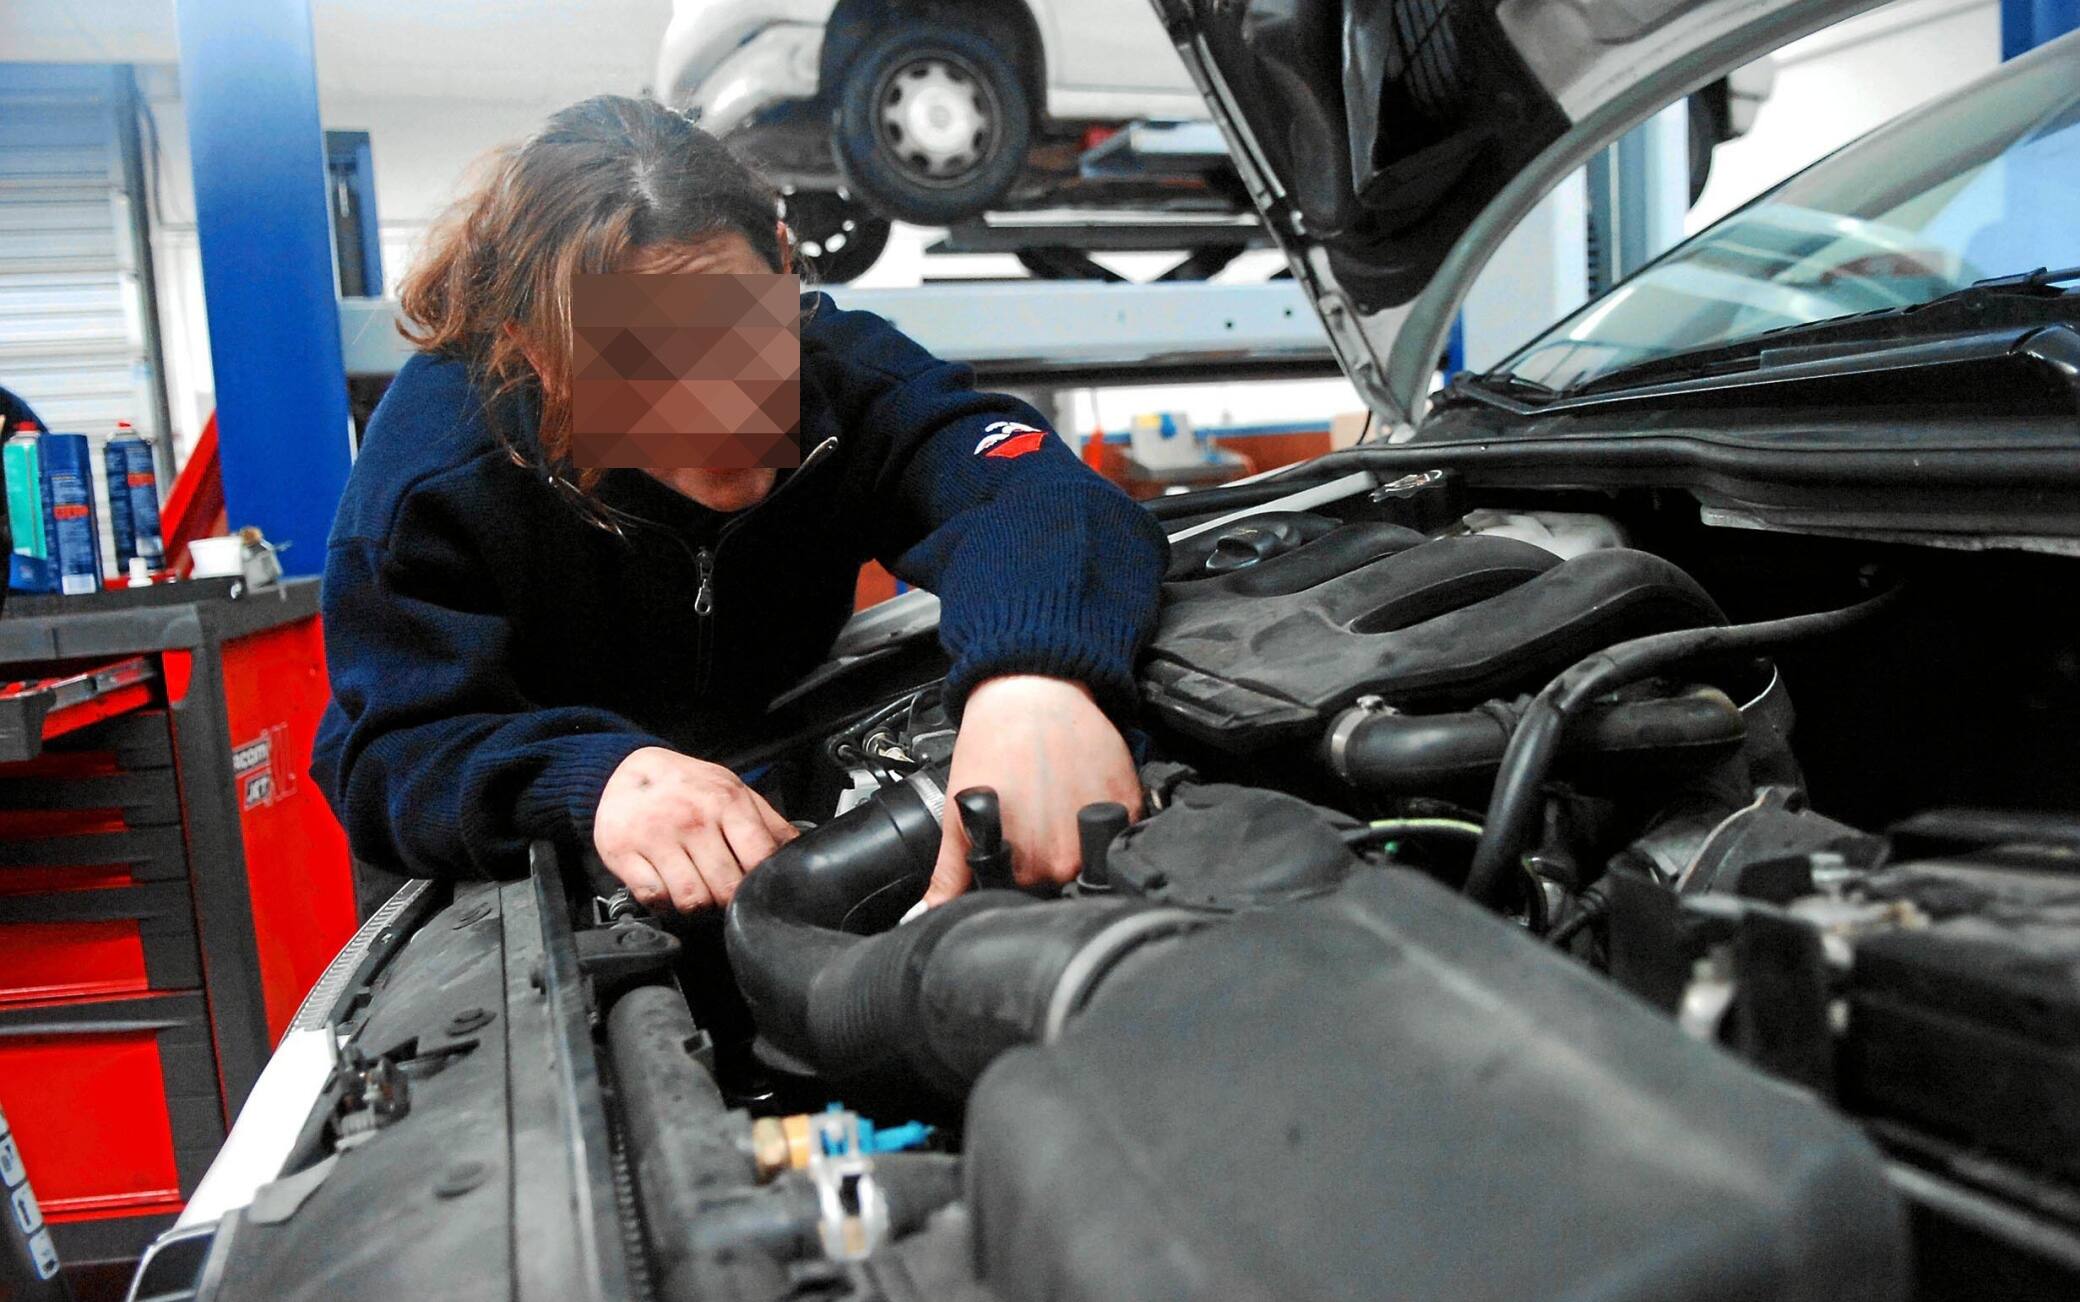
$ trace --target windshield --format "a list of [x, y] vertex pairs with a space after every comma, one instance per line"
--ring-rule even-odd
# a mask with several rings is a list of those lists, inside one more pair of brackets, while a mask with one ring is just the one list
[[1497, 371], [1561, 391], [1647, 360], [1738, 341], [1765, 331], [1874, 310], [1915, 305], [1987, 278], [2080, 262], [2080, 43], [2063, 42], [2004, 68], [1987, 80], [1906, 116], [1840, 150], [1679, 246], [1506, 361]]

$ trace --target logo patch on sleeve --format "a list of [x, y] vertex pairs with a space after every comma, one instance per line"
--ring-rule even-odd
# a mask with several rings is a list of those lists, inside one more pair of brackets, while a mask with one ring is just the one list
[[1046, 431], [1019, 422], [999, 421], [987, 426], [985, 435], [974, 448], [974, 455], [1003, 459], [1012, 459], [1033, 451], [1040, 447], [1046, 436]]

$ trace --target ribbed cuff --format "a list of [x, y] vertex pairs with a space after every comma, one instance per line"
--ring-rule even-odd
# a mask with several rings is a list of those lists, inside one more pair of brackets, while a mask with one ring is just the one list
[[595, 816], [604, 788], [615, 769], [634, 751], [653, 746], [666, 747], [668, 743], [647, 734], [631, 732], [583, 733], [543, 740], [533, 748], [544, 759], [537, 775], [516, 800], [515, 824], [524, 835], [548, 838], [574, 837], [580, 845], [589, 845]]
[[1116, 724], [1129, 725], [1139, 714], [1140, 700], [1133, 669], [1147, 631], [1136, 622], [1102, 617], [1046, 597], [1032, 597], [995, 612], [985, 625], [961, 627], [948, 639], [953, 661], [945, 689], [948, 711], [957, 719], [969, 692], [986, 679], [1013, 674], [1034, 674], [1080, 682], [1091, 690], [1098, 704]]

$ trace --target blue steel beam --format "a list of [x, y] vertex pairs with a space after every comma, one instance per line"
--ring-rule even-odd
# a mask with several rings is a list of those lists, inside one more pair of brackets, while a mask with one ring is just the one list
[[2013, 58], [2080, 27], [2080, 0], [2001, 0], [2003, 59]]
[[329, 216], [325, 147], [319, 117], [309, 0], [176, 0], [181, 82], [190, 147], [216, 398], [224, 489], [230, 526], [258, 525], [274, 542], [295, 544], [281, 559], [291, 573], [312, 574], [322, 569], [326, 538], [352, 460]]

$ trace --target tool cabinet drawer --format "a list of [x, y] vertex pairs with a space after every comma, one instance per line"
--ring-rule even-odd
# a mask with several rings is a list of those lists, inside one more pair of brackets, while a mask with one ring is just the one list
[[178, 1211], [223, 1140], [224, 1128], [206, 1015], [200, 994], [180, 993], [102, 1002], [0, 1009], [0, 1107], [5, 1110], [47, 1218], [54, 1224]]
[[[13, 882], [0, 875], [0, 1006], [193, 989], [203, 984], [191, 900], [184, 882], [131, 882], [113, 873], [98, 880], [17, 873]], [[25, 880], [47, 889], [8, 891]]]

